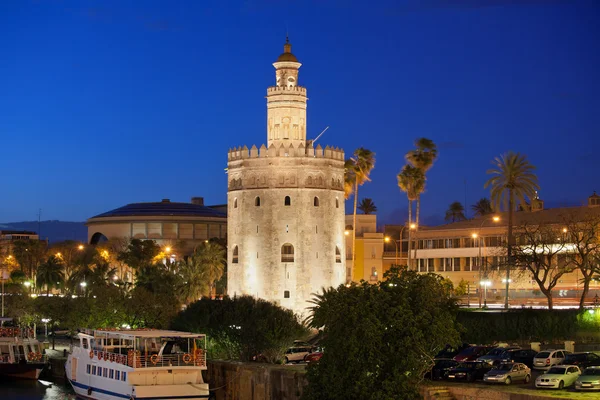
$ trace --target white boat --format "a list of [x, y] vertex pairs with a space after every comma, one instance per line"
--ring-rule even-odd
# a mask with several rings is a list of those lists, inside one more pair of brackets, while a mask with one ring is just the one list
[[79, 344], [73, 347], [65, 365], [66, 375], [78, 397], [97, 400], [136, 399], [152, 400], [167, 399], [189, 400], [194, 399], [213, 398], [209, 391], [209, 385], [203, 381], [202, 371], [206, 369], [206, 335], [166, 330], [86, 330], [78, 334]]
[[[47, 356], [44, 355], [41, 346], [35, 335], [35, 329], [3, 325], [0, 328], [0, 375], [18, 378], [37, 380], [43, 370], [47, 364]], [[0, 318], [0, 322], [5, 323], [11, 323], [11, 318]]]

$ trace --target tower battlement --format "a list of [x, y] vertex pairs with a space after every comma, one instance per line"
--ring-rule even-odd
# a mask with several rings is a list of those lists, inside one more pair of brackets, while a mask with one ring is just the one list
[[308, 157], [321, 158], [344, 161], [344, 152], [341, 148], [330, 146], [323, 147], [319, 144], [315, 149], [310, 143], [307, 148], [302, 144], [295, 147], [290, 143], [289, 147], [282, 144], [277, 148], [273, 143], [268, 148], [263, 144], [260, 149], [253, 145], [249, 150], [246, 146], [230, 149], [228, 153], [228, 162], [246, 159], [258, 158], [294, 157]]
[[278, 93], [291, 92], [295, 94], [302, 94], [306, 95], [307, 90], [305, 87], [299, 86], [272, 86], [267, 88], [267, 94], [274, 94]]

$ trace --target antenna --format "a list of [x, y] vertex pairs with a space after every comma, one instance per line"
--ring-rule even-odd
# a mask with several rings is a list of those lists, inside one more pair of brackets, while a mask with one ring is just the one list
[[313, 141], [312, 139], [312, 143], [316, 142], [329, 128], [329, 126], [327, 126]]

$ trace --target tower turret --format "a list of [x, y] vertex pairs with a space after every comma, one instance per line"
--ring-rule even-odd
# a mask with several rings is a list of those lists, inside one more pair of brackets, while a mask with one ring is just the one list
[[267, 135], [268, 147], [273, 143], [277, 149], [283, 144], [287, 147], [292, 143], [296, 149], [301, 143], [304, 147], [306, 140], [306, 108], [307, 104], [306, 89], [298, 85], [298, 74], [301, 64], [291, 51], [291, 44], [287, 37], [284, 46], [284, 51], [273, 64], [276, 70], [276, 85], [267, 89]]

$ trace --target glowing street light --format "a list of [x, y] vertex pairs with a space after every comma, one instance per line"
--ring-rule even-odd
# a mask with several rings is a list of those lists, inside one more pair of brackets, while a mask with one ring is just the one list
[[81, 243], [78, 247], [79, 250], [83, 250], [84, 248], [84, 247]]
[[31, 286], [31, 282], [30, 281], [26, 281], [22, 284], [28, 288]]
[[88, 284], [84, 281], [80, 283], [80, 286], [83, 288], [85, 288], [87, 285]]
[[398, 265], [398, 245], [396, 241], [396, 240], [391, 239], [389, 236], [384, 237], [384, 239], [385, 243], [389, 243], [391, 240], [394, 243], [396, 252], [395, 253], [395, 264]]
[[50, 320], [52, 319], [44, 318], [41, 320], [45, 325], [45, 335], [47, 340], [48, 336], [48, 331], [47, 326], [48, 322], [52, 321]]
[[487, 287], [490, 286], [491, 286], [491, 281], [487, 280], [484, 280], [479, 283], [483, 286], [484, 286], [484, 308], [487, 308]]

